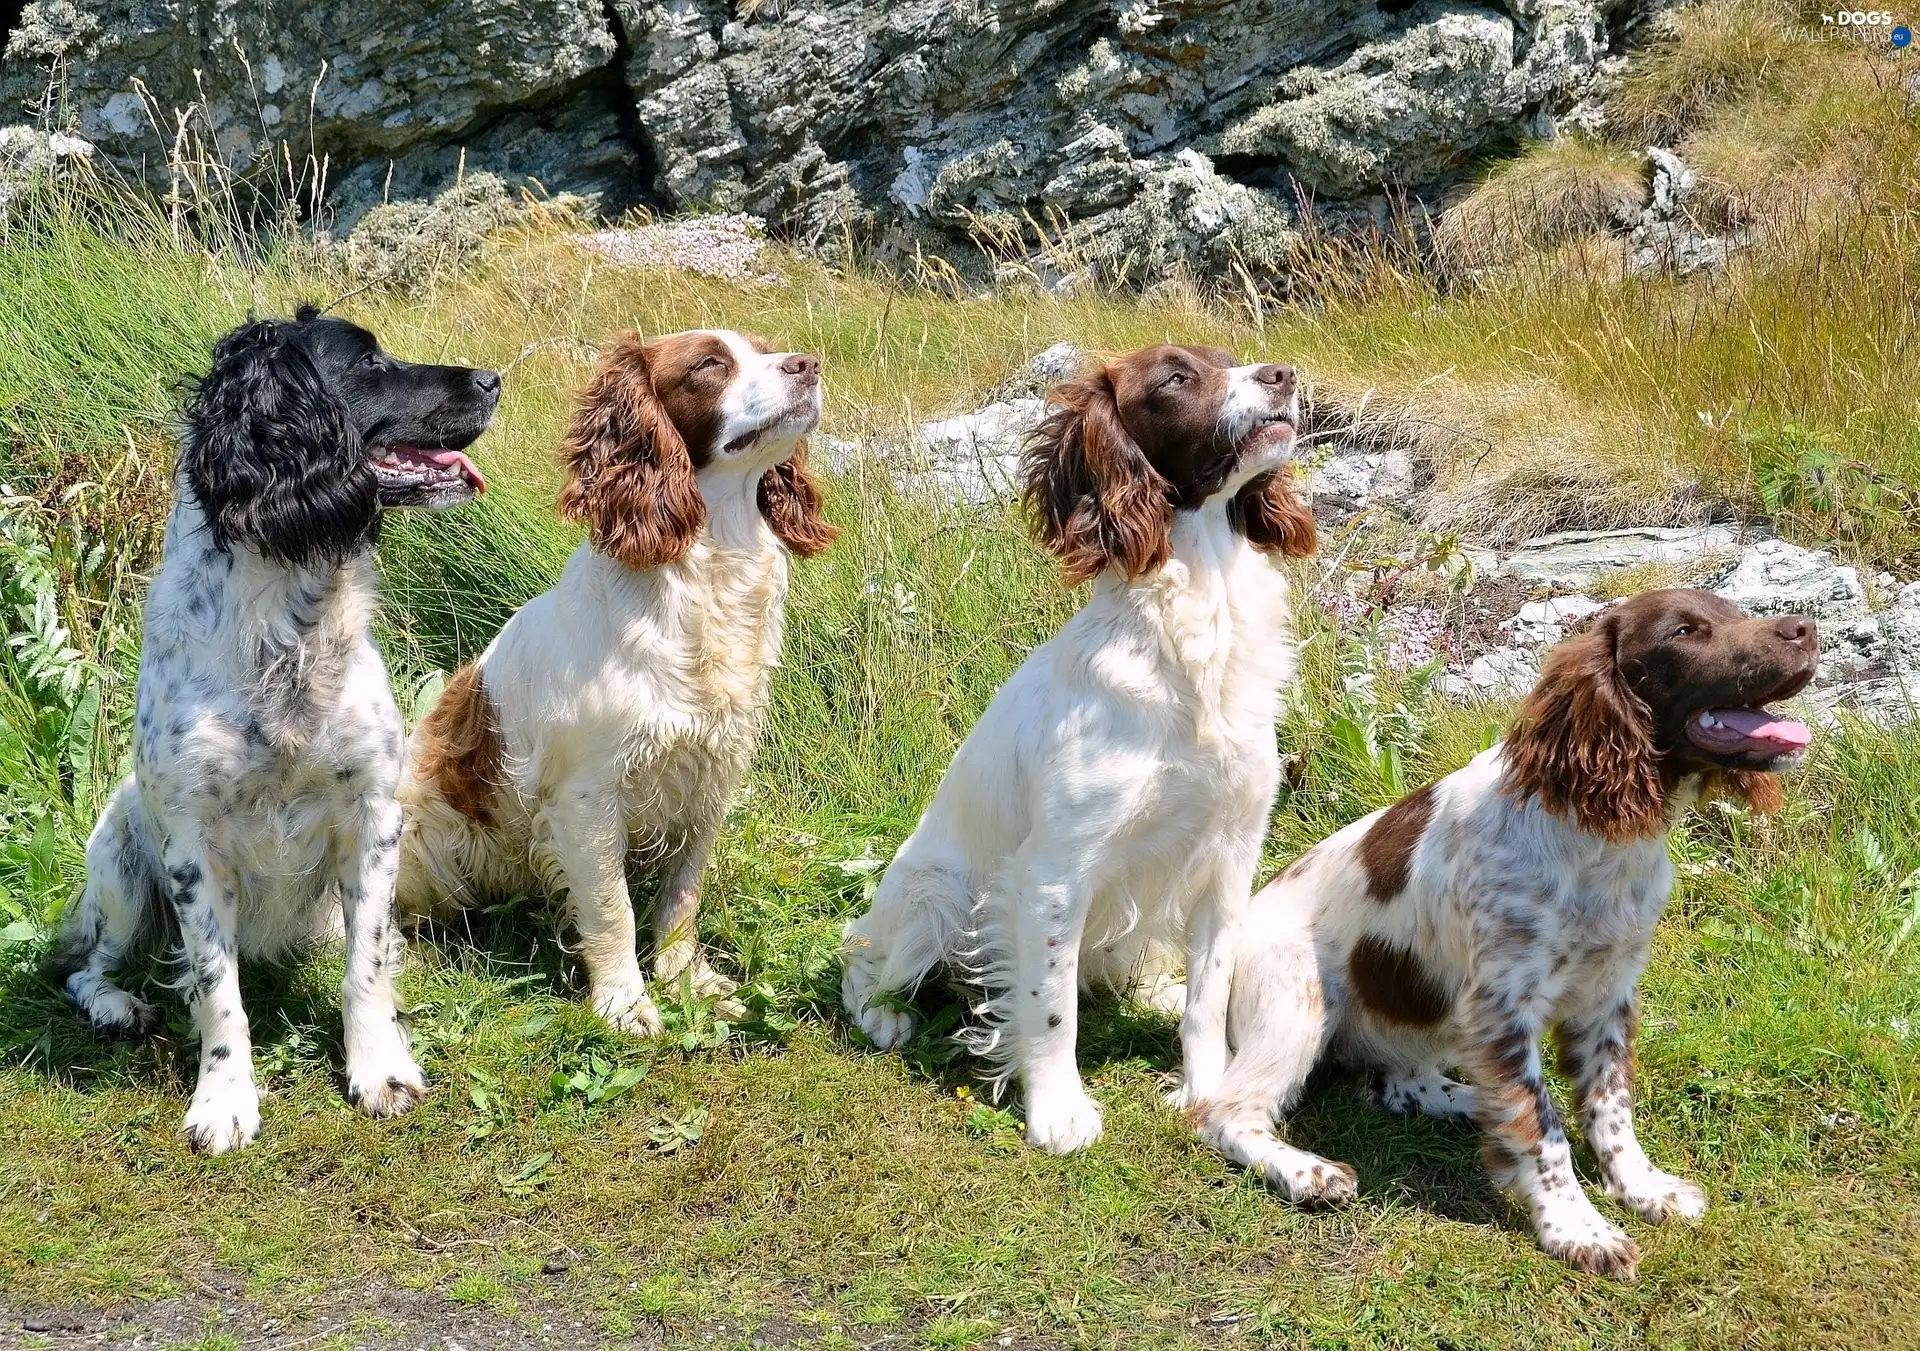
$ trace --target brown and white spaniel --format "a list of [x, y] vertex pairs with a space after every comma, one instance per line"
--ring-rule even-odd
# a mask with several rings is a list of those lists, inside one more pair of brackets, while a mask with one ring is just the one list
[[524, 604], [477, 661], [457, 672], [415, 734], [399, 796], [406, 809], [398, 901], [411, 914], [537, 889], [560, 901], [578, 934], [595, 1010], [620, 1029], [651, 1036], [661, 1025], [640, 967], [627, 876], [630, 861], [660, 875], [653, 915], [655, 977], [674, 981], [688, 973], [695, 993], [722, 998], [734, 989], [700, 954], [695, 927], [701, 870], [760, 738], [772, 670], [780, 654], [790, 554], [815, 555], [835, 538], [806, 467], [803, 437], [818, 424], [823, 396], [819, 361], [734, 332], [702, 330], [647, 343], [630, 333], [611, 349], [583, 396], [566, 436], [561, 512], [590, 531], [553, 588]]
[[1725, 792], [1764, 812], [1779, 802], [1775, 772], [1797, 767], [1811, 739], [1807, 727], [1766, 710], [1806, 686], [1818, 666], [1815, 623], [1802, 617], [1752, 619], [1714, 593], [1685, 589], [1648, 592], [1605, 611], [1588, 631], [1555, 647], [1507, 737], [1457, 772], [1344, 829], [1307, 852], [1254, 899], [1233, 975], [1230, 1033], [1237, 1052], [1218, 1090], [1191, 1108], [1202, 1137], [1300, 1202], [1346, 1202], [1357, 1190], [1354, 1170], [1281, 1142], [1272, 1129], [1325, 1051], [1369, 1071], [1390, 1108], [1478, 1121], [1493, 1177], [1525, 1206], [1544, 1249], [1578, 1268], [1630, 1280], [1639, 1260], [1635, 1242], [1597, 1211], [1574, 1174], [1568, 1142], [1543, 1078], [1542, 1037], [1552, 1031], [1609, 1194], [1652, 1223], [1705, 1212], [1705, 1192], [1651, 1164], [1634, 1134], [1631, 1111], [1638, 982], [1674, 879], [1664, 838], [1672, 822], [1703, 795]]
[[[1274, 721], [1295, 660], [1287, 582], [1268, 555], [1312, 552], [1313, 521], [1288, 488], [1298, 406], [1293, 370], [1277, 364], [1240, 364], [1218, 349], [1160, 346], [1133, 353], [1051, 391], [1054, 410], [1027, 451], [1026, 499], [1043, 543], [1061, 559], [1068, 581], [1095, 580], [1089, 602], [1002, 687], [960, 748], [933, 800], [885, 874], [870, 910], [846, 928], [843, 1000], [863, 1030], [882, 1048], [904, 1043], [913, 1023], [896, 999], [942, 962], [972, 972], [988, 991], [981, 1048], [1022, 1081], [1029, 1141], [1054, 1153], [1080, 1149], [1099, 1137], [1102, 1121], [1075, 1068], [1076, 996], [1081, 985], [1129, 986], [1157, 979], [1160, 1002], [1182, 1004], [1187, 1091], [1203, 1098], [1224, 1070], [1228, 951], [1247, 903], [1279, 775]], [[1189, 987], [1178, 989], [1179, 941], [1190, 932]]]

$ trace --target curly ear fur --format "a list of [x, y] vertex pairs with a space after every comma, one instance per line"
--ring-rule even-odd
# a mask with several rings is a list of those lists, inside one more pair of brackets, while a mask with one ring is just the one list
[[1104, 372], [1055, 386], [1048, 399], [1056, 406], [1028, 442], [1023, 462], [1024, 500], [1035, 521], [1042, 544], [1060, 558], [1066, 583], [1073, 586], [1115, 566], [1129, 581], [1163, 566], [1172, 556], [1171, 531], [1173, 512], [1166, 484], [1121, 424], [1110, 379]]
[[1292, 491], [1290, 467], [1282, 466], [1270, 474], [1248, 484], [1239, 491], [1230, 505], [1230, 518], [1235, 526], [1255, 548], [1292, 557], [1310, 557], [1317, 549], [1317, 528], [1310, 510], [1301, 503]]
[[1779, 775], [1765, 772], [1742, 770], [1728, 770], [1722, 772], [1716, 787], [1727, 795], [1743, 801], [1755, 816], [1770, 816], [1778, 812], [1785, 803]]
[[279, 322], [256, 320], [231, 331], [214, 346], [209, 374], [194, 383], [184, 409], [186, 426], [177, 468], [204, 513], [215, 545], [224, 554], [238, 541], [281, 564], [341, 563], [374, 542], [380, 517], [378, 487], [346, 405], [326, 385], [317, 368]]
[[1667, 826], [1661, 761], [1653, 740], [1652, 713], [1626, 683], [1615, 662], [1616, 624], [1605, 616], [1587, 633], [1564, 641], [1549, 652], [1538, 684], [1523, 704], [1505, 745], [1507, 790], [1520, 799], [1536, 798], [1547, 811], [1573, 818], [1580, 828], [1616, 843], [1661, 834]]
[[790, 551], [804, 558], [823, 552], [839, 534], [838, 528], [826, 522], [821, 509], [821, 496], [816, 482], [806, 469], [807, 450], [803, 441], [789, 459], [767, 471], [760, 480], [757, 492], [759, 509], [769, 525]]
[[587, 387], [562, 444], [566, 474], [558, 505], [564, 519], [588, 526], [594, 548], [632, 567], [646, 569], [676, 561], [690, 549], [707, 521], [689, 450], [655, 393], [639, 334], [629, 333], [613, 348]]

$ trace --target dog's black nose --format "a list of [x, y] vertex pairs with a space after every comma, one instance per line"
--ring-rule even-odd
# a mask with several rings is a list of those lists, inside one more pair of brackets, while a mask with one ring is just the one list
[[780, 368], [783, 373], [796, 376], [807, 375], [818, 376], [821, 364], [820, 359], [812, 355], [795, 353], [786, 357]]
[[1786, 642], [1811, 650], [1817, 648], [1817, 627], [1814, 621], [1804, 616], [1791, 615], [1776, 619], [1774, 626], [1776, 634]]
[[1255, 380], [1260, 384], [1277, 386], [1283, 395], [1292, 392], [1296, 382], [1295, 370], [1290, 366], [1281, 364], [1266, 364], [1257, 368], [1254, 374]]
[[475, 370], [471, 378], [475, 387], [485, 394], [497, 395], [501, 389], [502, 381], [501, 376], [497, 372], [490, 370]]

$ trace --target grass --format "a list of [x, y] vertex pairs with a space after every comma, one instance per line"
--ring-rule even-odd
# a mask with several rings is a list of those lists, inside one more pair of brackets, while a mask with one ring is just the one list
[[[901, 1056], [873, 1055], [835, 1014], [834, 942], [994, 687], [1073, 606], [1010, 512], [932, 513], [871, 476], [834, 480], [828, 510], [846, 532], [829, 555], [798, 569], [769, 736], [707, 880], [703, 938], [750, 985], [752, 1018], [735, 1028], [669, 998], [669, 1035], [652, 1044], [613, 1036], [581, 1006], [581, 974], [537, 910], [512, 905], [415, 942], [402, 983], [434, 1097], [406, 1119], [369, 1123], [340, 1100], [336, 958], [246, 972], [267, 1120], [256, 1147], [220, 1161], [188, 1158], [173, 1136], [195, 1068], [181, 1008], [151, 1041], [103, 1043], [84, 1031], [36, 972], [48, 925], [80, 879], [79, 844], [123, 754], [142, 573], [151, 564], [176, 381], [241, 314], [347, 288], [323, 261], [177, 245], [169, 229], [80, 205], [52, 212], [0, 251], [0, 475], [25, 495], [4, 508], [0, 748], [0, 1299], [102, 1303], [179, 1291], [218, 1268], [285, 1317], [371, 1286], [431, 1292], [451, 1309], [533, 1321], [558, 1300], [613, 1340], [693, 1342], [725, 1322], [831, 1346], [889, 1338], [936, 1348], [1016, 1340], [1109, 1345], [1896, 1346], [1920, 1343], [1920, 1061], [1920, 759], [1905, 736], [1856, 726], [1824, 739], [1777, 820], [1705, 812], [1673, 839], [1683, 879], [1645, 988], [1643, 1132], [1657, 1161], [1706, 1183], [1716, 1206], [1699, 1228], [1632, 1229], [1648, 1256], [1634, 1288], [1582, 1279], [1541, 1256], [1482, 1177], [1471, 1132], [1363, 1109], [1337, 1075], [1316, 1083], [1291, 1132], [1360, 1170], [1361, 1203], [1336, 1215], [1296, 1212], [1198, 1147], [1159, 1099], [1178, 1054], [1169, 1021], [1117, 1003], [1088, 1011], [1081, 1061], [1107, 1111], [1108, 1138], [1081, 1159], [1035, 1156], [942, 1034], [960, 1014], [939, 990], [922, 999], [933, 1030]], [[552, 519], [555, 441], [595, 345], [613, 331], [744, 323], [826, 358], [831, 435], [872, 436], [974, 401], [1029, 354], [1063, 338], [1097, 351], [1196, 339], [1297, 359], [1320, 390], [1413, 432], [1439, 462], [1434, 521], [1496, 534], [1685, 511], [1684, 479], [1870, 563], [1915, 569], [1920, 537], [1904, 487], [1920, 477], [1920, 363], [1906, 319], [1920, 289], [1913, 189], [1889, 171], [1827, 209], [1783, 220], [1722, 276], [1639, 280], [1527, 261], [1457, 288], [1418, 270], [1361, 267], [1310, 304], [1280, 308], [1255, 287], [1234, 299], [954, 295], [784, 257], [785, 285], [754, 287], [598, 266], [540, 223], [496, 240], [483, 261], [414, 295], [362, 291], [344, 306], [404, 356], [488, 363], [508, 371], [501, 420], [475, 452], [495, 488], [472, 509], [394, 522], [381, 547], [388, 592], [381, 632], [403, 691], [478, 650], [516, 604], [551, 580], [575, 539]], [[1366, 626], [1336, 630], [1308, 613], [1301, 689], [1281, 734], [1293, 768], [1270, 838], [1270, 866], [1486, 744], [1504, 710], [1448, 708], [1382, 666]], [[1790, 111], [1796, 81], [1667, 74], [1638, 86], [1648, 106]], [[1683, 22], [1663, 60], [1708, 67]], [[558, 1252], [570, 1267], [563, 1286], [540, 1270]]]

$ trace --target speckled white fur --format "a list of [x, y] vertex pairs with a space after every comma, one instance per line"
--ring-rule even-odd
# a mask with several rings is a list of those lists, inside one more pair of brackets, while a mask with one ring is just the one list
[[66, 990], [97, 1027], [130, 1028], [147, 1020], [152, 1010], [113, 984], [112, 973], [172, 913], [178, 924], [185, 986], [201, 1042], [199, 1084], [182, 1129], [197, 1150], [215, 1154], [246, 1144], [260, 1129], [248, 1020], [239, 996], [238, 958], [276, 958], [327, 938], [344, 915], [348, 957], [343, 996], [349, 1096], [374, 1116], [405, 1111], [428, 1090], [397, 1022], [392, 981], [402, 944], [391, 914], [400, 820], [394, 793], [400, 766], [402, 726], [381, 656], [368, 635], [376, 582], [366, 552], [339, 566], [290, 567], [269, 561], [242, 542], [223, 554], [211, 544], [201, 511], [183, 488], [168, 525], [164, 561], [148, 598], [137, 700], [133, 774], [119, 785], [87, 844], [87, 887], [68, 917], [64, 944], [79, 963]]

